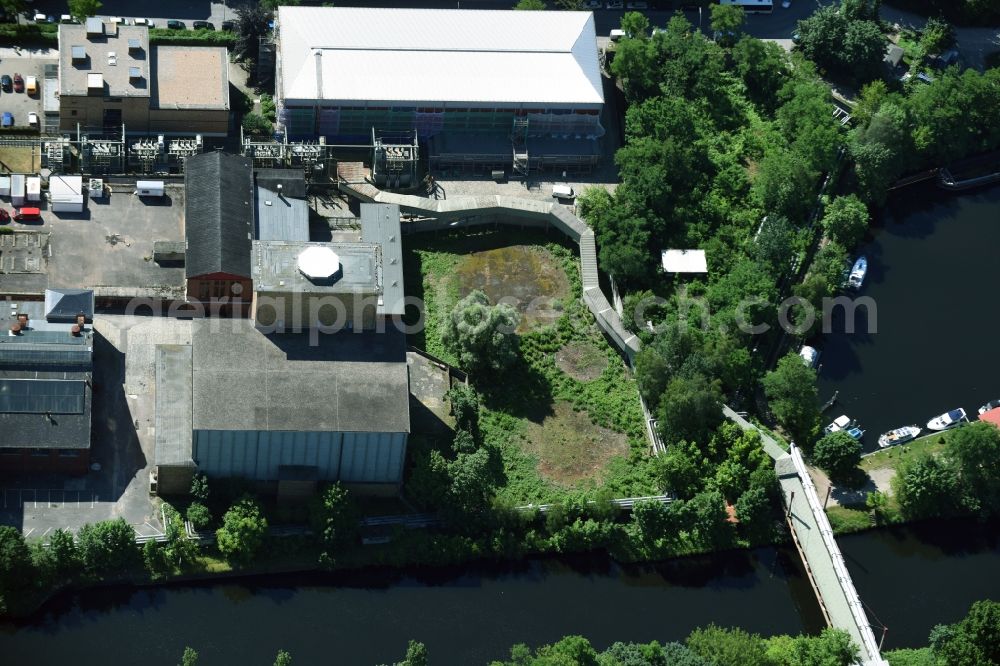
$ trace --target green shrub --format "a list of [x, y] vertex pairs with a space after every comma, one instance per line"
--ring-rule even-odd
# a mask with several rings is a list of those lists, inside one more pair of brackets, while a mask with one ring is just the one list
[[264, 117], [255, 113], [249, 113], [243, 116], [242, 124], [243, 128], [247, 133], [257, 135], [267, 135], [271, 133], [273, 129], [273, 124]]
[[275, 123], [277, 118], [276, 111], [276, 106], [272, 96], [266, 93], [260, 94], [261, 115], [272, 123]]
[[194, 502], [187, 508], [186, 515], [187, 520], [191, 522], [193, 526], [196, 530], [204, 530], [212, 523], [212, 515], [208, 508], [203, 504], [199, 502]]

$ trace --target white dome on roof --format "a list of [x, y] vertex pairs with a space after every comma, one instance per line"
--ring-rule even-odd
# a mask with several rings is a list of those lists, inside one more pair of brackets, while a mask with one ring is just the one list
[[297, 262], [300, 272], [311, 280], [321, 280], [330, 279], [340, 268], [340, 257], [328, 247], [313, 246], [302, 251], [298, 256]]

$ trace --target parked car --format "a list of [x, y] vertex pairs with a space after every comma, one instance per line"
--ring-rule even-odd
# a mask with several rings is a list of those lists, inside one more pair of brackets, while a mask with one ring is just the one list
[[637, 0], [635, 1], [631, 1], [627, 3], [627, 9], [632, 10], [644, 10], [648, 9], [648, 3], [642, 0]]
[[215, 30], [214, 26], [211, 22], [205, 21], [194, 21], [192, 24], [192, 28], [196, 30]]
[[108, 20], [113, 24], [126, 26], [129, 25], [127, 18], [121, 17], [112, 17]]
[[60, 23], [65, 24], [74, 24], [78, 23], [70, 14], [64, 14], [60, 16]]
[[182, 30], [186, 29], [186, 25], [183, 21], [172, 19], [167, 21], [167, 29], [175, 29]]
[[24, 81], [19, 73], [15, 73], [13, 79], [13, 86], [14, 92], [20, 93], [24, 91]]
[[134, 19], [134, 26], [145, 26], [151, 28], [155, 25], [149, 19], [143, 18], [138, 18]]
[[608, 0], [606, 5], [607, 9], [612, 10], [618, 9], [619, 10], [623, 8], [623, 0]]
[[34, 128], [38, 128], [39, 124], [39, 115], [35, 112], [28, 112], [28, 126]]
[[5, 74], [0, 77], [0, 88], [5, 92], [12, 92], [13, 88], [12, 78], [8, 75]]
[[38, 94], [38, 86], [37, 77], [28, 75], [25, 79], [25, 90], [28, 95], [33, 96]]
[[585, 8], [590, 10], [601, 9], [603, 5], [601, 0], [587, 0], [584, 4]]
[[14, 118], [12, 113], [8, 112], [3, 112], [2, 116], [0, 116], [0, 126], [5, 127], [12, 127], [14, 123]]
[[[231, 32], [236, 30], [236, 25], [235, 21], [228, 20], [221, 22], [220, 29], [223, 31], [231, 31]], [[600, 0], [594, 0], [597, 4], [600, 8]]]
[[53, 21], [52, 17], [47, 16], [43, 13], [35, 13], [33, 19], [35, 23], [52, 23]]
[[17, 221], [41, 220], [41, 213], [40, 208], [34, 207], [24, 207], [19, 209], [18, 210], [13, 218]]
[[0, 224], [6, 224], [10, 222], [11, 218], [9, 212], [5, 209], [0, 208]]

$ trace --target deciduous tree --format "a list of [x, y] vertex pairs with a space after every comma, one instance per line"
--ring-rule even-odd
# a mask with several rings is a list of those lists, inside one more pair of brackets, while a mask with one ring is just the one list
[[813, 461], [827, 473], [834, 482], [847, 482], [856, 470], [861, 458], [862, 447], [860, 442], [842, 430], [826, 435], [817, 442], [813, 454]]
[[819, 416], [819, 409], [815, 370], [805, 365], [797, 354], [791, 352], [780, 360], [776, 368], [765, 376], [763, 382], [764, 388], [771, 410], [782, 425], [802, 447], [809, 448], [818, 426]]
[[696, 442], [706, 442], [715, 428], [722, 422], [722, 396], [719, 383], [700, 375], [694, 375], [689, 377], [676, 377], [669, 382], [661, 398], [657, 413], [660, 435], [668, 445], [684, 440]]
[[457, 359], [459, 366], [473, 371], [492, 370], [504, 370], [517, 358], [517, 337], [515, 332], [519, 318], [517, 312], [511, 305], [504, 303], [493, 306], [483, 291], [475, 290], [458, 303], [446, 321], [442, 333], [442, 342]]
[[99, 0], [68, 0], [68, 9], [69, 13], [73, 18], [82, 23], [89, 17], [97, 15], [98, 11], [103, 5]]
[[235, 503], [223, 516], [223, 524], [216, 532], [217, 545], [223, 556], [232, 561], [246, 564], [251, 562], [263, 544], [267, 531], [268, 523], [256, 501], [250, 498], [244, 498]]

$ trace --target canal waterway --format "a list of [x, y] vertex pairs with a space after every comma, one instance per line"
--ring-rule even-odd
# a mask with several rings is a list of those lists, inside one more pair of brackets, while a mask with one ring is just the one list
[[824, 423], [843, 413], [859, 421], [866, 432], [863, 442], [867, 451], [876, 450], [879, 433], [912, 423], [922, 427], [935, 415], [963, 406], [974, 420], [979, 406], [1000, 396], [1000, 356], [997, 352], [1000, 311], [994, 305], [1000, 277], [1000, 186], [955, 196], [930, 185], [909, 187], [893, 196], [874, 227], [872, 238], [858, 251], [869, 257], [869, 274], [860, 295], [872, 298], [877, 306], [877, 325], [869, 334], [863, 309], [855, 319], [855, 333], [835, 332], [821, 339], [819, 390], [822, 401], [839, 392], [839, 401], [824, 414]]
[[291, 651], [296, 664], [381, 664], [400, 660], [411, 637], [425, 642], [435, 664], [477, 666], [507, 656], [510, 646], [519, 642], [538, 645], [581, 633], [603, 648], [618, 640], [641, 641], [681, 639], [696, 627], [712, 622], [743, 627], [766, 634], [817, 631], [823, 625], [819, 610], [793, 550], [760, 549], [679, 560], [655, 566], [620, 567], [600, 557], [565, 561], [539, 560], [503, 567], [475, 566], [461, 572], [447, 570], [401, 575], [384, 572], [329, 576], [287, 576], [238, 583], [141, 589], [101, 589], [60, 597], [24, 626], [0, 625], [0, 653], [8, 664], [105, 666], [111, 648], [116, 654], [141, 656], [142, 664], [175, 666], [186, 644], [197, 649], [205, 666], [269, 665], [279, 647]]
[[[186, 644], [197, 649], [205, 666], [267, 665], [280, 647], [291, 651], [296, 663], [378, 664], [400, 659], [410, 638], [424, 641], [435, 664], [481, 665], [505, 656], [510, 646], [520, 641], [536, 646], [572, 633], [586, 635], [600, 649], [616, 641], [682, 640], [693, 628], [713, 622], [765, 634], [815, 632], [823, 625], [815, 601], [792, 550], [768, 548], [624, 568], [600, 558], [538, 560], [507, 566], [474, 566], [463, 571], [441, 570], [397, 574], [381, 571], [356, 574], [282, 576], [212, 585], [98, 589], [59, 596], [25, 623], [0, 625], [0, 653], [9, 664], [104, 666], [115, 655], [132, 655], [145, 664], [175, 666]], [[974, 600], [1000, 597], [1000, 543], [998, 526], [967, 521], [952, 521], [907, 528], [868, 532], [839, 539], [862, 600], [869, 606], [876, 627], [887, 625], [886, 648], [922, 646], [934, 624], [959, 620]]]

